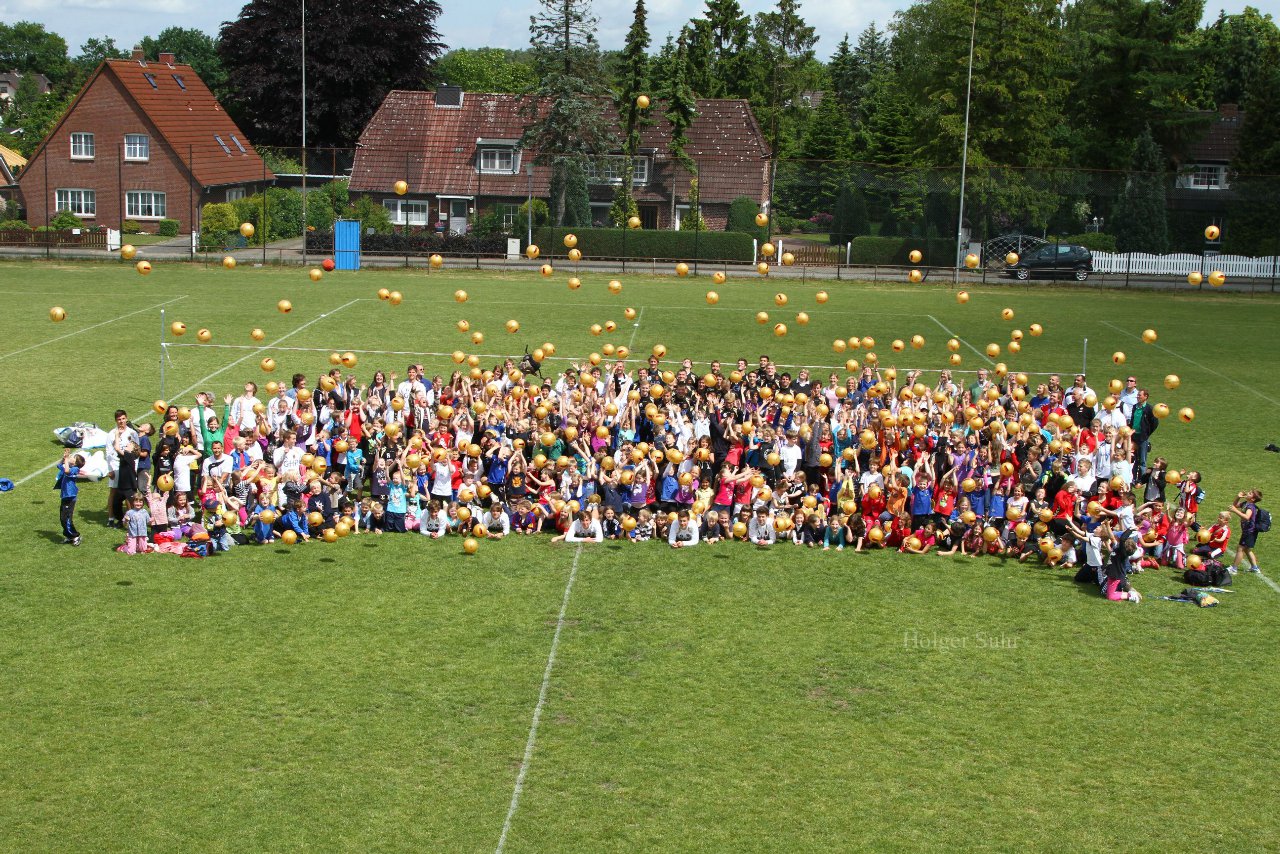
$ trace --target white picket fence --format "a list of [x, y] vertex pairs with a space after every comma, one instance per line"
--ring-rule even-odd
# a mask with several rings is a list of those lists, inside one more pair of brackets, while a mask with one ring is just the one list
[[1169, 275], [1184, 276], [1193, 272], [1207, 273], [1220, 270], [1229, 277], [1244, 278], [1270, 278], [1280, 273], [1280, 260], [1275, 256], [1253, 258], [1234, 255], [1203, 256], [1189, 253], [1158, 255], [1143, 253], [1111, 253], [1094, 251], [1092, 255], [1094, 271], [1102, 273], [1126, 273], [1141, 275]]

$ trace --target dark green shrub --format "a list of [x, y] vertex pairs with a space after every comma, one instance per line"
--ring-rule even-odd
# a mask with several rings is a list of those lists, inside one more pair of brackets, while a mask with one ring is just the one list
[[850, 254], [851, 263], [857, 265], [877, 266], [910, 265], [909, 253], [914, 249], [918, 249], [924, 253], [920, 266], [937, 266], [950, 267], [955, 265], [955, 245], [952, 241], [939, 239], [927, 240], [917, 238], [860, 236], [853, 239]]
[[161, 220], [158, 225], [157, 232], [158, 235], [168, 237], [178, 237], [180, 224], [178, 220], [167, 218]]
[[1116, 235], [1098, 232], [1083, 233], [1061, 237], [1059, 242], [1080, 245], [1092, 251], [1115, 253], [1117, 249], [1117, 240]]
[[567, 251], [563, 245], [563, 236], [571, 231], [578, 237], [577, 246], [586, 258], [653, 258], [672, 261], [697, 260], [753, 261], [751, 236], [736, 232], [678, 231], [603, 228], [572, 229], [556, 228], [539, 228], [534, 231], [534, 243], [542, 247], [547, 256], [563, 257]]
[[731, 201], [726, 224], [726, 232], [746, 233], [761, 243], [768, 239], [768, 229], [756, 225], [755, 218], [760, 211], [759, 204], [754, 200], [745, 196], [741, 196]]
[[50, 230], [61, 230], [74, 229], [83, 227], [80, 219], [74, 214], [69, 211], [62, 211], [57, 214], [50, 220], [49, 225]]

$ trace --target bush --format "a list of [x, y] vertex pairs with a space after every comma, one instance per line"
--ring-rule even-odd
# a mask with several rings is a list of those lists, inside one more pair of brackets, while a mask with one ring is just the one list
[[[752, 238], [746, 234], [728, 232], [639, 230], [606, 228], [571, 229], [579, 239], [577, 246], [587, 258], [652, 258], [670, 260], [717, 260], [749, 262], [753, 260]], [[560, 228], [539, 228], [534, 231], [534, 242], [545, 249], [547, 255], [564, 256], [563, 237], [570, 229]]]
[[389, 213], [383, 205], [367, 196], [361, 196], [353, 203], [349, 205], [342, 218], [347, 219], [354, 219], [360, 222], [364, 231], [371, 228], [378, 234], [390, 234], [394, 229]]
[[204, 205], [201, 211], [200, 246], [202, 250], [220, 249], [230, 245], [232, 240], [239, 237], [237, 230], [239, 225], [235, 206], [230, 203], [210, 203]]
[[32, 229], [27, 222], [19, 219], [11, 219], [9, 220], [0, 221], [0, 231], [29, 231]]
[[[539, 228], [548, 224], [550, 220], [550, 214], [548, 204], [542, 199], [532, 199], [533, 224], [534, 228]], [[518, 215], [519, 220], [526, 222], [528, 221], [530, 203], [527, 201], [520, 205]]]
[[74, 214], [69, 211], [61, 211], [49, 221], [49, 230], [55, 231], [60, 230], [77, 229], [83, 227], [80, 219]]
[[[441, 235], [430, 229], [412, 228], [408, 232], [400, 231], [388, 233], [361, 234], [361, 252], [412, 255], [423, 255], [433, 253], [464, 255], [482, 254], [491, 255], [505, 254], [506, 248], [506, 237], [500, 234], [492, 235]], [[309, 251], [321, 253], [331, 252], [333, 248], [333, 234], [317, 232], [307, 234], [307, 247]]]
[[922, 266], [954, 266], [955, 245], [953, 241], [938, 239], [927, 240], [915, 238], [860, 236], [853, 239], [850, 254], [851, 263], [857, 265], [877, 266], [906, 265], [910, 264], [909, 253], [914, 249], [920, 249], [924, 254]]
[[168, 237], [178, 237], [180, 224], [178, 220], [166, 218], [161, 220], [158, 225], [157, 232], [158, 235]]
[[140, 234], [144, 233], [141, 224], [135, 220], [126, 219], [121, 223], [121, 234]]
[[1117, 249], [1116, 235], [1097, 232], [1070, 235], [1060, 238], [1060, 242], [1080, 245], [1085, 247], [1091, 251], [1115, 253]]
[[760, 211], [759, 204], [754, 200], [745, 196], [739, 196], [730, 204], [725, 232], [745, 233], [762, 243], [768, 238], [768, 229], [756, 225], [755, 217]]
[[782, 215], [778, 215], [775, 219], [774, 223], [775, 227], [775, 232], [779, 234], [790, 234], [803, 231], [806, 221], [800, 218]]

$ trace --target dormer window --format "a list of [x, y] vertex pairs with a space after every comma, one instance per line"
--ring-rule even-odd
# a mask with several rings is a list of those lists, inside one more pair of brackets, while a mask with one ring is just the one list
[[490, 174], [509, 175], [517, 173], [520, 167], [520, 154], [517, 140], [495, 140], [477, 139], [478, 153], [478, 171], [482, 174]]

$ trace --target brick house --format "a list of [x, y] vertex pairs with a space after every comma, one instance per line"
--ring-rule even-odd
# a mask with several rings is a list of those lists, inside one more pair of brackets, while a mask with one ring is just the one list
[[130, 60], [106, 60], [96, 69], [59, 122], [31, 156], [18, 181], [29, 223], [37, 226], [59, 211], [70, 210], [87, 225], [118, 229], [124, 220], [136, 220], [146, 231], [154, 231], [162, 218], [178, 219], [181, 233], [197, 230], [200, 206], [250, 195], [275, 177], [191, 66], [177, 63], [172, 53], [160, 53], [158, 62], [147, 62], [138, 48]]
[[[520, 232], [517, 209], [530, 196], [546, 199], [549, 194], [550, 168], [534, 162], [538, 152], [521, 149], [519, 142], [526, 127], [519, 96], [511, 94], [477, 94], [442, 85], [435, 92], [392, 91], [361, 134], [351, 174], [350, 190], [382, 200], [396, 224], [434, 226], [443, 222], [450, 231], [465, 232], [472, 217], [498, 213], [509, 230]], [[745, 100], [697, 99], [697, 117], [687, 132], [686, 152], [698, 164], [700, 209], [709, 229], [723, 231], [732, 199], [745, 195], [763, 206], [769, 201], [770, 151], [761, 129]], [[690, 176], [669, 152], [670, 126], [662, 117], [661, 104], [654, 103], [648, 112], [655, 124], [642, 130], [634, 177], [634, 193], [645, 228], [674, 228], [687, 212]], [[593, 221], [604, 225], [623, 166], [620, 150], [601, 158], [591, 167], [590, 192]], [[405, 196], [394, 195], [393, 185], [403, 179], [410, 188]]]

